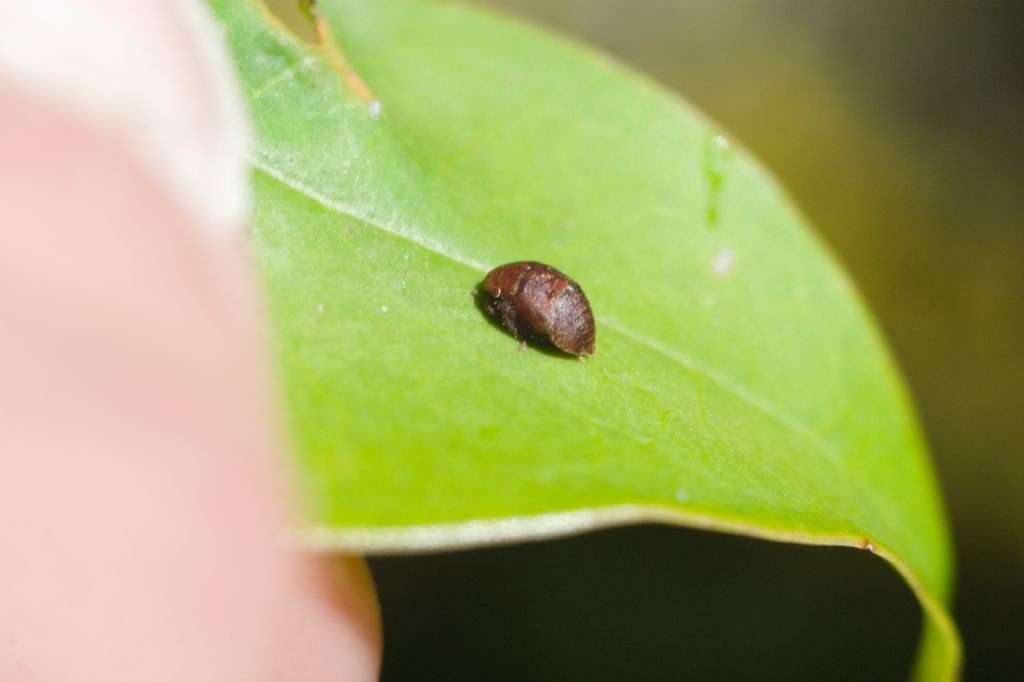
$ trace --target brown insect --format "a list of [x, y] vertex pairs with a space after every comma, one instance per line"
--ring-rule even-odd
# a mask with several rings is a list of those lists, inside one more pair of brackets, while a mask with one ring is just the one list
[[523, 261], [500, 266], [487, 273], [483, 283], [484, 309], [518, 339], [522, 341], [521, 350], [525, 350], [526, 340], [545, 341], [562, 351], [577, 356], [594, 354], [595, 348], [595, 326], [592, 311], [587, 299], [579, 285], [563, 273], [547, 265], [531, 261]]

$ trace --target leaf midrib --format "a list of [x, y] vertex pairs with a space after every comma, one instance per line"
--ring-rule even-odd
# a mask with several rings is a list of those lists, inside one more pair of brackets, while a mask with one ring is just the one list
[[[601, 325], [681, 366], [687, 371], [705, 378], [810, 445], [819, 451], [843, 473], [847, 474], [841, 454], [818, 434], [791, 415], [773, 407], [761, 397], [687, 356], [657, 341], [631, 331], [627, 326], [603, 315], [595, 315]], [[401, 239], [458, 264], [485, 274], [490, 270], [486, 265], [444, 246], [430, 244], [414, 235], [414, 231], [395, 228], [369, 216], [355, 207], [340, 202], [321, 193], [307, 184], [286, 174], [261, 158], [258, 151], [248, 159], [252, 166], [265, 175], [333, 212], [359, 221], [390, 235]], [[876, 512], [879, 508], [871, 496], [866, 494]]]
[[[816, 431], [791, 414], [773, 407], [771, 403], [744, 387], [684, 354], [657, 341], [636, 333], [628, 326], [604, 315], [597, 317], [602, 327], [606, 327], [626, 338], [651, 350], [681, 366], [692, 373], [706, 378], [713, 383], [797, 436], [819, 451], [845, 475], [849, 474], [841, 453], [831, 445]], [[249, 158], [252, 166], [279, 182], [304, 195], [331, 211], [357, 220], [485, 275], [491, 268], [457, 252], [445, 245], [433, 245], [415, 237], [415, 229], [400, 230], [369, 216], [354, 207], [330, 198], [303, 182], [289, 176], [261, 158], [259, 147]], [[297, 49], [293, 38], [288, 32], [270, 32], [272, 40], [290, 50]], [[257, 90], [262, 94], [284, 74], [279, 74], [260, 86]], [[876, 510], [885, 509], [886, 505], [873, 504]]]

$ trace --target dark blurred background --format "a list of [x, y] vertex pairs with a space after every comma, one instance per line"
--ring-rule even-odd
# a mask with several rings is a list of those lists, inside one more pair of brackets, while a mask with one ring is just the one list
[[[860, 285], [894, 347], [920, 405], [953, 522], [959, 571], [955, 612], [966, 642], [965, 680], [1013, 679], [1024, 666], [1024, 419], [1020, 398], [1024, 382], [1024, 2], [1009, 0], [906, 2], [855, 0], [491, 0], [485, 3], [595, 45], [681, 93], [732, 132], [780, 178]], [[884, 562], [859, 551], [779, 545], [679, 529], [648, 527], [612, 530], [555, 542], [432, 556], [372, 560], [381, 596], [385, 633], [384, 680], [904, 680], [909, 670], [921, 615], [908, 589]]]

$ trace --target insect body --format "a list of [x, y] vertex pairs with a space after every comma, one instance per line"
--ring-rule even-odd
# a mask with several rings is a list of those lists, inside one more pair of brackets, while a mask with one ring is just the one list
[[586, 297], [578, 284], [563, 273], [547, 265], [531, 261], [524, 261], [499, 266], [487, 274], [483, 283], [484, 308], [519, 340], [529, 339], [548, 342], [560, 350], [573, 355], [592, 355], [595, 350], [595, 326], [592, 312]]

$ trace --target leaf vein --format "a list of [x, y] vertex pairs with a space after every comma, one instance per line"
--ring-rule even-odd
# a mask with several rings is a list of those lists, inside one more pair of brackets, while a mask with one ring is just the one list
[[[637, 344], [641, 345], [678, 364], [693, 374], [702, 376], [809, 443], [837, 463], [842, 461], [840, 454], [818, 434], [787, 413], [771, 406], [766, 400], [724, 376], [674, 349], [668, 347], [658, 341], [636, 333], [628, 326], [606, 316], [598, 316], [599, 323]], [[397, 228], [384, 222], [360, 209], [327, 196], [307, 184], [284, 173], [258, 156], [251, 156], [250, 161], [254, 168], [295, 191], [306, 196], [331, 211], [356, 219], [384, 232], [414, 244], [452, 261], [485, 274], [490, 270], [488, 266], [467, 256], [436, 240], [427, 237], [408, 227]]]

